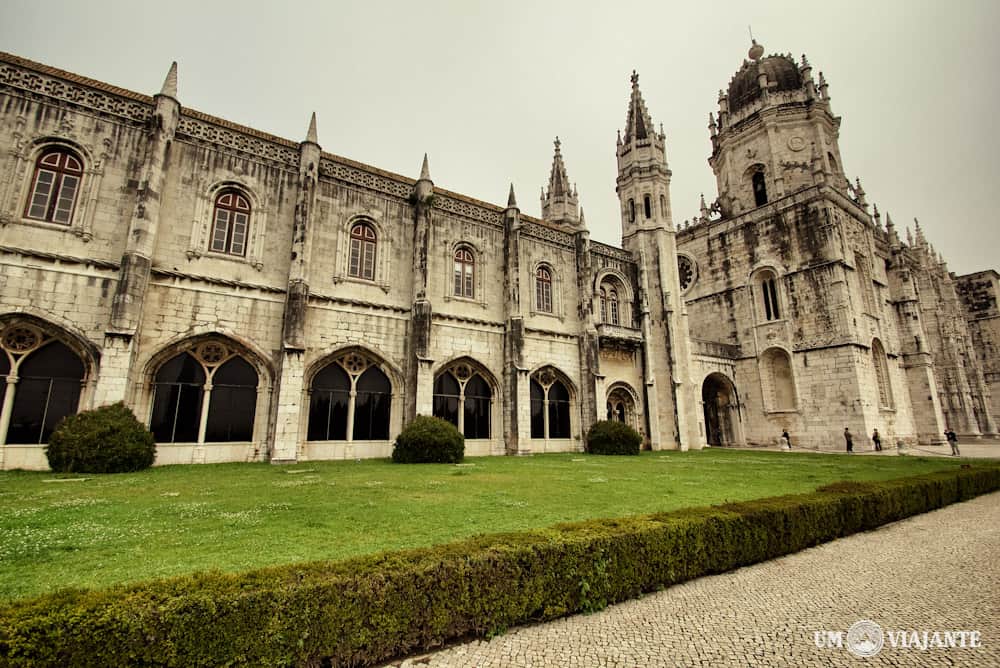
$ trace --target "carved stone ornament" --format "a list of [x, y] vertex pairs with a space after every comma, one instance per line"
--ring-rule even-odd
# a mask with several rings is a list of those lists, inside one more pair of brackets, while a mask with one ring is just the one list
[[25, 353], [30, 351], [37, 347], [42, 341], [42, 334], [30, 326], [14, 326], [6, 329], [3, 334], [2, 340], [2, 344], [4, 348], [14, 353]]

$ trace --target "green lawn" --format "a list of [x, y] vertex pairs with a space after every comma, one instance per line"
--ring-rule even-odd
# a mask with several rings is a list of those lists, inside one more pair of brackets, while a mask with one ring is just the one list
[[958, 466], [960, 462], [943, 458], [869, 457], [796, 453], [712, 450], [697, 452], [655, 452], [636, 457], [605, 457], [581, 455], [475, 458], [462, 465], [397, 465], [384, 460], [309, 463], [291, 467], [256, 464], [170, 466], [132, 474], [90, 476], [84, 481], [51, 482], [60, 477], [49, 473], [12, 471], [0, 473], [0, 600], [28, 596], [70, 586], [93, 587], [207, 569], [237, 571], [268, 565], [309, 560], [336, 559], [378, 551], [430, 545], [477, 534], [541, 527], [564, 521], [637, 514], [806, 491], [840, 479], [871, 480], [906, 476]]

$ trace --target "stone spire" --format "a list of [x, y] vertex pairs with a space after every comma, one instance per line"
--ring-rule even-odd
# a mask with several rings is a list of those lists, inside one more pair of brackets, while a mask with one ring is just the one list
[[915, 240], [917, 245], [922, 246], [926, 246], [927, 244], [923, 231], [917, 218], [915, 216], [914, 220], [915, 226]]
[[518, 208], [515, 196], [514, 187], [512, 182], [510, 185], [508, 200], [507, 203], [507, 209]]
[[543, 189], [542, 200], [542, 218], [550, 222], [576, 226], [579, 222], [578, 196], [575, 190], [570, 187], [570, 182], [561, 151], [561, 142], [557, 136], [554, 141], [554, 153], [549, 182], [548, 191]]
[[316, 113], [313, 111], [310, 121], [305, 141], [306, 142], [318, 145], [318, 136], [316, 122]]
[[425, 204], [433, 194], [434, 186], [430, 176], [427, 153], [424, 154], [419, 178], [414, 185], [413, 194], [417, 201]]
[[632, 89], [627, 117], [624, 142], [628, 143], [635, 140], [640, 141], [647, 139], [650, 132], [655, 132], [654, 127], [641, 94], [638, 83], [639, 76], [634, 70], [631, 76]]
[[429, 170], [428, 157], [425, 152], [423, 159], [420, 175], [418, 180], [424, 180], [431, 181]]
[[710, 216], [710, 211], [706, 203], [703, 192], [700, 196], [700, 205], [701, 221], [704, 222], [708, 221]]
[[178, 84], [177, 63], [175, 60], [170, 66], [159, 95], [177, 99], [178, 91], [177, 92]]

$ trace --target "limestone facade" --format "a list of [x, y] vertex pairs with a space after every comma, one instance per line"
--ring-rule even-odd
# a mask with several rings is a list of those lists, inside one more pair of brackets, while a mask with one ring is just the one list
[[625, 127], [617, 145], [623, 248], [592, 242], [557, 140], [540, 219], [521, 214], [512, 188], [506, 206], [491, 205], [435, 186], [426, 157], [416, 180], [322, 151], [314, 115], [303, 142], [288, 141], [180, 106], [175, 65], [158, 94], [150, 97], [0, 53], [0, 376], [0, 468], [45, 468], [44, 441], [62, 415], [122, 400], [158, 435], [157, 464], [386, 457], [405, 422], [420, 414], [438, 414], [460, 426], [470, 455], [580, 451], [587, 428], [598, 418], [628, 421], [653, 449], [772, 441], [787, 427], [795, 441], [830, 447], [845, 425], [861, 435], [878, 426], [888, 439], [935, 441], [947, 422], [966, 435], [995, 433], [996, 344], [1000, 338], [993, 275], [991, 316], [968, 306], [973, 283], [949, 274], [924, 241], [903, 244], [844, 176], [826, 84], [813, 84], [808, 66], [754, 59], [738, 75], [712, 121], [712, 159], [721, 194], [695, 225], [673, 225], [664, 134], [656, 132], [634, 74]]

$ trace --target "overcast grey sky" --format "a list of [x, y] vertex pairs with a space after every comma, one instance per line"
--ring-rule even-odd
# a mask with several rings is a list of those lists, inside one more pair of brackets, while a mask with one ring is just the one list
[[958, 274], [1000, 266], [1000, 228], [994, 195], [1000, 167], [1000, 136], [992, 121], [1000, 100], [1000, 3], [995, 0], [870, 0], [738, 2], [539, 2], [505, 1], [333, 2], [191, 2], [0, 0], [0, 49], [150, 95], [157, 92], [171, 60], [179, 63], [179, 98], [183, 105], [294, 140], [304, 139], [310, 112], [317, 111], [320, 143], [325, 150], [416, 178], [425, 151], [436, 185], [502, 205], [513, 181], [522, 212], [539, 216], [539, 188], [548, 182], [553, 137], [559, 134], [570, 179], [577, 183], [593, 239], [619, 244], [620, 223], [615, 192], [615, 132], [624, 125], [632, 68], [640, 72], [640, 85], [654, 122], [663, 124], [667, 137], [675, 224], [695, 215], [701, 191], [710, 202], [718, 192], [709, 166], [708, 113], [717, 109], [717, 95], [746, 57], [749, 24], [767, 52], [806, 53], [815, 70], [826, 73], [834, 112], [842, 117], [841, 150], [848, 176], [860, 176], [869, 197], [901, 227], [918, 216], [927, 236]]

